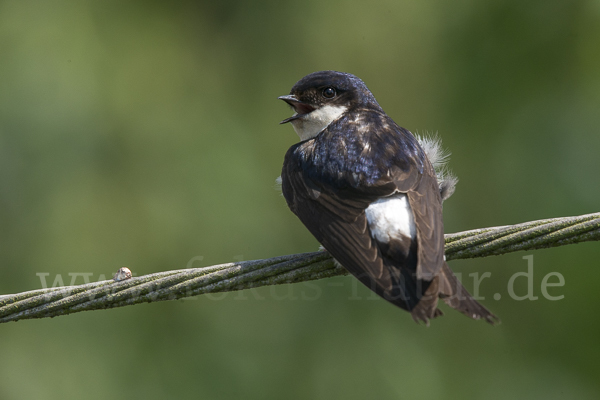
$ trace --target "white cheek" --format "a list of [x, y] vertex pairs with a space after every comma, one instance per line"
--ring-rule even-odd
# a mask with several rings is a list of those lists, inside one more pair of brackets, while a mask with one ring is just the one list
[[302, 140], [306, 140], [315, 136], [340, 117], [343, 113], [347, 111], [347, 107], [341, 106], [337, 106], [325, 105], [298, 119], [292, 121], [293, 128]]
[[372, 237], [383, 243], [388, 243], [391, 239], [405, 237], [416, 238], [416, 228], [412, 211], [407, 196], [403, 194], [398, 194], [393, 196], [373, 202], [365, 211]]

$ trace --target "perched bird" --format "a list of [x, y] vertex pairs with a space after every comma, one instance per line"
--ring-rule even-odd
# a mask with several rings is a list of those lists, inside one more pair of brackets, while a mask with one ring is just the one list
[[[453, 177], [439, 182], [434, 168], [426, 153], [412, 133], [396, 124], [383, 110], [362, 80], [351, 74], [333, 71], [321, 71], [307, 75], [295, 84], [288, 95], [278, 97], [293, 107], [295, 114], [280, 123], [291, 123], [301, 140], [287, 151], [281, 175], [282, 191], [289, 207], [322, 245], [337, 261], [364, 284], [384, 299], [410, 312], [414, 320], [426, 323], [443, 313], [437, 307], [439, 297], [450, 306], [474, 319], [482, 318], [493, 324], [498, 319], [471, 296], [457, 279], [445, 262], [442, 211], [442, 198], [451, 195], [456, 181]], [[431, 154], [436, 153], [434, 162], [439, 163], [440, 152], [435, 142], [426, 142]]]

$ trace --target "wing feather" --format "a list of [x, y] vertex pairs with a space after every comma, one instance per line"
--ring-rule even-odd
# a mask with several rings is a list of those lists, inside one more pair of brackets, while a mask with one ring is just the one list
[[417, 230], [419, 248], [418, 249], [417, 276], [420, 279], [431, 280], [440, 273], [444, 262], [444, 240], [441, 199], [438, 188], [435, 176], [427, 175], [423, 175], [418, 185], [406, 193], [412, 210]]

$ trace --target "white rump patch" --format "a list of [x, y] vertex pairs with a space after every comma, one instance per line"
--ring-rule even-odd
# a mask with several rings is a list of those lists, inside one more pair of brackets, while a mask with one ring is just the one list
[[388, 243], [391, 239], [405, 237], [416, 238], [416, 227], [412, 211], [406, 194], [397, 194], [390, 197], [380, 199], [370, 204], [368, 208], [365, 210], [367, 219], [372, 237], [383, 243]]
[[347, 107], [341, 106], [325, 105], [299, 118], [292, 121], [291, 122], [296, 132], [301, 140], [306, 140], [315, 136], [340, 117], [347, 109]]

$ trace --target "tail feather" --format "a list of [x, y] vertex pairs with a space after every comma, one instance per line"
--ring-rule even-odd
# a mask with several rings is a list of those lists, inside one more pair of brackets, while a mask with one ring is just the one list
[[410, 310], [413, 320], [418, 323], [421, 321], [425, 323], [425, 325], [429, 326], [429, 320], [444, 314], [437, 308], [439, 288], [439, 278], [435, 277], [431, 282], [423, 294], [418, 297], [418, 301], [412, 310]]
[[456, 277], [445, 262], [439, 276], [440, 280], [440, 297], [451, 307], [473, 319], [484, 319], [488, 322], [493, 325], [500, 322], [499, 318], [497, 317], [472, 297], [470, 293], [466, 290], [462, 284]]

